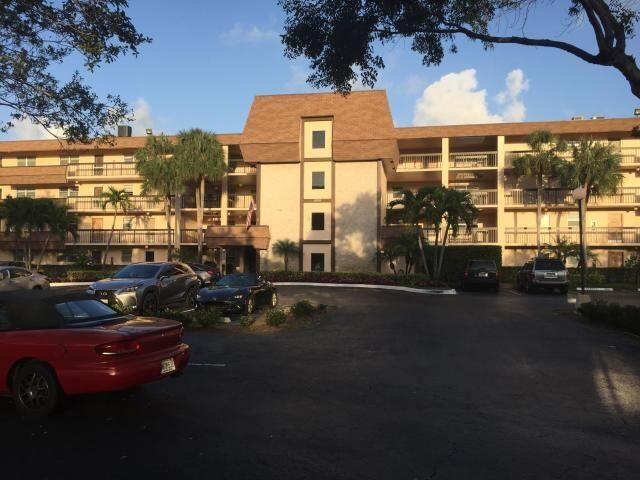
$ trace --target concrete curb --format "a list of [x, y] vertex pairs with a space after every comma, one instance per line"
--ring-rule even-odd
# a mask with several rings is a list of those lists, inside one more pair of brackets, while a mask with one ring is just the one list
[[413, 293], [428, 294], [453, 295], [457, 294], [456, 290], [447, 288], [441, 289], [434, 289], [430, 290], [410, 287], [383, 285], [361, 284], [344, 284], [313, 282], [273, 282], [274, 285], [279, 286], [305, 286], [322, 287], [345, 288], [381, 289], [388, 290], [401, 291]]
[[94, 282], [53, 282], [55, 283], [50, 283], [50, 287], [55, 287], [74, 286], [87, 286], [92, 285], [90, 284]]
[[[603, 291], [610, 292], [614, 291], [614, 289], [610, 287], [585, 287], [585, 291]], [[577, 292], [581, 291], [581, 288], [576, 288], [576, 292]]]

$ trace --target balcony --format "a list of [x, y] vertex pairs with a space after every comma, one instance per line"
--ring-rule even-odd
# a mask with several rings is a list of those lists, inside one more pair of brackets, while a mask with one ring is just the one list
[[[607, 247], [614, 246], [631, 246], [640, 245], [640, 227], [591, 227], [585, 229], [586, 239], [587, 244], [594, 247], [599, 246]], [[510, 246], [536, 246], [536, 235], [535, 228], [527, 229], [518, 229], [510, 228], [505, 230], [505, 243]], [[565, 238], [570, 242], [579, 243], [579, 228], [552, 229], [541, 229], [541, 244], [555, 244], [558, 237]]]
[[[115, 246], [122, 245], [132, 246], [167, 245], [167, 229], [118, 229], [113, 232], [111, 244]], [[111, 233], [111, 229], [78, 229], [75, 241], [70, 234], [67, 239], [67, 244], [86, 245], [106, 245]], [[197, 229], [183, 229], [181, 232], [181, 244], [193, 244], [197, 243]], [[172, 230], [172, 238], [176, 233]]]
[[[621, 166], [624, 168], [634, 168], [640, 166], [640, 148], [622, 148], [617, 151], [621, 156]], [[516, 152], [505, 152], [505, 168], [513, 168], [513, 162], [515, 159], [531, 152], [529, 151], [520, 151]], [[558, 155], [566, 160], [571, 161], [572, 157], [572, 151], [566, 151]]]
[[[105, 199], [101, 197], [81, 196], [53, 199], [56, 201], [68, 205], [71, 210], [76, 211], [103, 211], [102, 206]], [[129, 196], [130, 206], [129, 211], [159, 211], [163, 209], [163, 200], [156, 197], [146, 196]], [[112, 211], [111, 207], [107, 204], [105, 211]]]
[[255, 165], [251, 164], [238, 160], [229, 160], [229, 166], [228, 173], [231, 175], [253, 175], [257, 173], [257, 168]]
[[[481, 189], [465, 190], [461, 189], [461, 191], [468, 191], [475, 206], [497, 206], [497, 190], [487, 190]], [[388, 191], [385, 200], [386, 201], [385, 206], [388, 207], [389, 203], [394, 200], [401, 199], [403, 195], [398, 191]], [[400, 205], [393, 207], [399, 209], [403, 207]]]
[[[640, 188], [630, 187], [624, 187], [619, 189], [618, 193], [611, 195], [595, 197], [591, 197], [589, 201], [589, 207], [618, 206], [627, 206], [640, 204]], [[528, 189], [526, 190], [515, 189], [505, 193], [505, 206], [510, 207], [534, 208], [536, 205], [537, 191]], [[542, 196], [542, 205], [548, 207], [577, 207], [569, 189], [552, 189], [550, 190], [544, 190]]]
[[82, 178], [93, 178], [97, 177], [101, 178], [108, 177], [139, 177], [138, 173], [136, 169], [135, 163], [130, 163], [121, 162], [117, 163], [89, 164], [71, 164], [67, 166], [67, 178], [71, 179]]
[[[456, 237], [449, 235], [447, 242], [448, 245], [470, 245], [495, 244], [498, 240], [498, 231], [497, 227], [475, 228], [468, 232], [462, 227], [461, 227]], [[425, 235], [429, 243], [432, 244], [435, 240], [435, 232], [431, 229], [425, 229]]]
[[449, 168], [458, 169], [496, 168], [497, 164], [497, 152], [466, 152], [462, 153], [449, 153]]
[[[249, 209], [250, 205], [253, 200], [253, 196], [249, 195], [245, 195], [231, 194], [231, 192], [228, 196], [228, 209], [236, 209], [245, 210]], [[254, 205], [255, 208], [255, 202]]]
[[[211, 194], [209, 195], [205, 195], [204, 208], [207, 209], [221, 209], [221, 199], [219, 194]], [[181, 208], [186, 209], [196, 209], [196, 199], [195, 195], [183, 195], [182, 197]], [[175, 201], [171, 203], [175, 206], [175, 202]]]
[[397, 171], [410, 171], [433, 170], [441, 169], [442, 157], [441, 153], [429, 153], [427, 154], [404, 154], [400, 155], [399, 165], [398, 163]]

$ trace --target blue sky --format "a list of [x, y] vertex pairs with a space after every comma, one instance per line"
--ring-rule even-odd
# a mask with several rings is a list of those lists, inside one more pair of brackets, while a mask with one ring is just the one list
[[[83, 73], [98, 94], [118, 93], [136, 109], [135, 133], [142, 134], [146, 126], [168, 133], [195, 126], [221, 133], [241, 132], [254, 95], [313, 91], [305, 82], [307, 69], [305, 60], [293, 61], [286, 59], [278, 36], [282, 29], [283, 15], [275, 0], [214, 1], [194, 0], [132, 0], [129, 12], [139, 30], [153, 38], [152, 44], [143, 46], [138, 57], [125, 57], [90, 74]], [[633, 96], [621, 75], [612, 69], [587, 64], [568, 54], [552, 50], [506, 45], [485, 52], [480, 45], [460, 38], [458, 54], [450, 55], [437, 67], [422, 67], [419, 56], [411, 52], [409, 42], [401, 41], [381, 48], [388, 68], [381, 74], [377, 88], [387, 89], [396, 125], [407, 126], [415, 123], [472, 123], [476, 121], [506, 121], [567, 119], [574, 115], [630, 116], [640, 101]], [[526, 33], [557, 36], [592, 48], [589, 29], [578, 26], [565, 31], [567, 1], [560, 1], [531, 12]], [[4, 138], [19, 138], [38, 135], [35, 130], [24, 125]], [[76, 66], [69, 63], [55, 68], [62, 77], [69, 75]], [[632, 54], [638, 51], [638, 41], [632, 40], [630, 47]]]

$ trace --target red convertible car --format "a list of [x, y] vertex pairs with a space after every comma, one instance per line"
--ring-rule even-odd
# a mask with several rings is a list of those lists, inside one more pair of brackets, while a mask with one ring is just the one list
[[84, 294], [57, 294], [29, 291], [0, 295], [0, 395], [11, 395], [19, 409], [29, 416], [44, 416], [54, 411], [64, 395], [70, 395], [121, 390], [176, 374], [186, 367], [190, 353], [189, 346], [182, 342], [183, 327], [179, 322], [151, 317], [139, 317], [118, 313], [92, 295]]

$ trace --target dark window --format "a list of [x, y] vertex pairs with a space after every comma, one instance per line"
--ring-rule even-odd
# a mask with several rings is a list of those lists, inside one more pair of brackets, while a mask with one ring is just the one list
[[312, 172], [312, 189], [324, 189], [325, 187], [325, 172]]
[[315, 149], [320, 149], [325, 148], [325, 131], [321, 130], [322, 131], [313, 131], [312, 134], [312, 148]]
[[564, 270], [565, 266], [561, 260], [551, 259], [542, 259], [536, 260], [536, 264], [535, 266], [536, 270], [559, 271]]
[[324, 230], [324, 221], [325, 221], [324, 217], [325, 213], [312, 213], [311, 219], [312, 221], [312, 230]]
[[523, 266], [523, 270], [526, 271], [531, 271], [533, 268], [533, 262], [528, 262]]
[[113, 278], [122, 279], [126, 279], [130, 278], [137, 279], [154, 278], [157, 274], [160, 269], [160, 265], [133, 264], [125, 267], [113, 275]]
[[76, 300], [63, 303], [56, 304], [56, 309], [65, 319], [66, 323], [78, 323], [116, 316], [117, 312], [98, 300]]
[[220, 286], [239, 287], [253, 286], [258, 284], [258, 280], [256, 274], [229, 274], [221, 278], [216, 284]]
[[14, 278], [28, 277], [32, 275], [28, 270], [17, 268], [12, 268], [11, 271], [11, 277]]
[[322, 253], [311, 253], [311, 270], [314, 271], [323, 272], [324, 270], [324, 254]]
[[8, 316], [7, 309], [5, 305], [0, 304], [0, 331], [6, 330], [10, 330], [11, 328], [11, 323]]
[[182, 275], [186, 273], [176, 265], [172, 265], [172, 266], [165, 270], [162, 275], [164, 276], [171, 277]]
[[4, 280], [10, 278], [9, 270], [7, 269], [3, 269], [5, 270], [0, 270], [0, 280]]
[[132, 251], [131, 249], [121, 250], [121, 261], [124, 265], [125, 264], [131, 263], [132, 259]]
[[154, 251], [146, 251], [145, 254], [145, 261], [148, 262], [153, 262], [154, 260]]
[[468, 265], [470, 269], [480, 269], [497, 270], [496, 265], [494, 261], [484, 260], [471, 260]]
[[95, 265], [100, 265], [102, 261], [102, 252], [98, 250], [98, 251], [95, 250], [91, 252], [92, 259], [92, 263]]

